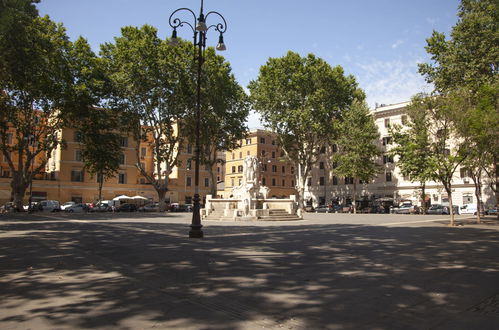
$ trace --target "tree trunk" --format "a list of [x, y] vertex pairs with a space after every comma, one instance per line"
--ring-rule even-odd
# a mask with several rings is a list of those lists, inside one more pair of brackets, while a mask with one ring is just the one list
[[421, 202], [422, 212], [424, 216], [426, 213], [426, 201], [425, 186], [426, 186], [424, 181], [421, 185], [421, 196], [422, 194], [421, 200]]
[[356, 182], [356, 178], [354, 178], [353, 185], [353, 198], [352, 202], [353, 208], [353, 212], [355, 215], [357, 211], [356, 198], [356, 189], [357, 191]]
[[482, 201], [481, 196], [481, 172], [478, 172], [476, 176], [474, 174], [472, 180], [473, 178], [475, 189], [475, 194], [477, 202], [477, 215], [476, 213], [477, 219], [477, 223], [480, 224], [481, 222]]
[[101, 202], [102, 200], [102, 196], [103, 180], [104, 182], [103, 177], [101, 173], [100, 178], [98, 184], [98, 200], [97, 204]]
[[210, 192], [213, 198], [219, 197], [217, 195], [217, 187], [218, 181], [217, 183], [215, 172], [213, 171], [213, 167], [214, 166], [210, 165], [210, 169], [208, 170], [210, 177], [211, 181], [210, 186]]
[[166, 188], [159, 188], [161, 189], [156, 189], [157, 191], [159, 203], [159, 211], [162, 212], [166, 211], [166, 201], [165, 203], [166, 197], [166, 192], [169, 190]]
[[452, 195], [452, 191], [451, 186], [449, 183], [448, 188], [446, 186], [446, 191], [448, 195], [449, 203], [450, 225], [451, 226], [455, 226], [453, 206]]
[[24, 211], [23, 205], [24, 201], [24, 196], [29, 185], [29, 183], [23, 182], [22, 178], [19, 177], [19, 175], [15, 174], [11, 182], [11, 185], [13, 200], [14, 207], [16, 212], [20, 212]]

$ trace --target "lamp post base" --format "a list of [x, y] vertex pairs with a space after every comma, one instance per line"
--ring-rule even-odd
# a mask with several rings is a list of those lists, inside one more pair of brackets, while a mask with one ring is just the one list
[[199, 225], [190, 225], [191, 229], [189, 232], [189, 238], [203, 238], [203, 231], [200, 229], [203, 227], [200, 223]]

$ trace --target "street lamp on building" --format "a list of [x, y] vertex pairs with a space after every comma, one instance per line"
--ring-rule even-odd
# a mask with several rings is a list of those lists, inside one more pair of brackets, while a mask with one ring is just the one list
[[[204, 53], [206, 46], [206, 33], [212, 28], [219, 33], [219, 39], [215, 50], [222, 51], [226, 50], [223, 37], [227, 27], [225, 19], [221, 14], [215, 11], [210, 11], [205, 15], [203, 12], [203, 0], [201, 0], [201, 5], [199, 17], [190, 9], [186, 8], [179, 8], [172, 13], [169, 18], [169, 23], [173, 30], [170, 43], [175, 46], [178, 42], [177, 33], [177, 28], [182, 27], [186, 25], [190, 27], [193, 33], [193, 44], [197, 52], [195, 59], [197, 62], [197, 85], [195, 117], [196, 124], [195, 129], [195, 176], [194, 185], [195, 189], [193, 203], [193, 213], [191, 227], [189, 234], [189, 238], [202, 238], [203, 234], [201, 222], [200, 211], [199, 180], [200, 144], [201, 97], [201, 87], [202, 67], [204, 60]], [[186, 12], [192, 14], [194, 21], [188, 22], [175, 16], [181, 12]], [[207, 25], [207, 21], [208, 17], [213, 15], [222, 21], [213, 25]]]

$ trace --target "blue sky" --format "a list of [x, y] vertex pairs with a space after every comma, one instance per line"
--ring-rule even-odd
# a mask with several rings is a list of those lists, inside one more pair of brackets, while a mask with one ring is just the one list
[[[458, 0], [312, 0], [305, 1], [291, 0], [204, 0], [205, 13], [212, 10], [220, 12], [227, 20], [228, 28], [224, 36], [227, 50], [221, 54], [230, 62], [237, 80], [244, 88], [252, 80], [257, 78], [259, 67], [265, 63], [269, 57], [281, 57], [290, 49], [303, 55], [314, 53], [332, 65], [341, 65], [347, 74], [354, 75], [362, 88], [366, 91], [368, 105], [373, 108], [376, 103], [390, 104], [409, 100], [414, 93], [432, 90], [417, 72], [417, 63], [430, 61], [424, 48], [426, 39], [435, 30], [448, 34], [457, 20]], [[120, 27], [129, 25], [138, 26], [149, 24], [158, 28], [161, 38], [172, 35], [167, 19], [176, 8], [187, 7], [198, 13], [201, 0], [42, 0], [38, 7], [41, 15], [48, 14], [53, 20], [63, 23], [71, 39], [75, 40], [80, 35], [88, 40], [94, 51], [98, 52], [100, 43], [112, 41], [115, 36], [120, 36]], [[208, 35], [208, 45], [215, 46], [219, 36], [211, 30]], [[259, 126], [258, 115], [252, 114], [248, 123], [251, 128]], [[187, 27], [179, 31], [179, 36], [188, 39], [192, 38], [192, 33]], [[207, 23], [218, 23], [209, 19]]]

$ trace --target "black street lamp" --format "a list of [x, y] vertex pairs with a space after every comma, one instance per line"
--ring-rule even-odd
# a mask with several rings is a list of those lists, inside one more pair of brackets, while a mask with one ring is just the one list
[[[197, 93], [196, 108], [195, 147], [195, 181], [194, 179], [195, 192], [193, 202], [193, 213], [191, 227], [189, 234], [189, 238], [202, 238], [203, 236], [200, 213], [199, 178], [200, 144], [200, 130], [201, 108], [201, 85], [202, 67], [204, 60], [204, 51], [206, 47], [206, 34], [210, 28], [214, 28], [215, 31], [219, 32], [219, 40], [216, 49], [220, 51], [227, 50], [223, 40], [223, 33], [225, 33], [227, 26], [225, 19], [221, 14], [215, 11], [211, 11], [204, 15], [203, 12], [203, 0], [201, 0], [200, 16], [196, 18], [195, 14], [191, 9], [185, 8], [180, 8], [174, 11], [170, 16], [169, 23], [173, 30], [171, 40], [171, 44], [175, 46], [178, 42], [177, 35], [177, 27], [183, 27], [185, 23], [193, 30], [193, 44], [197, 49], [197, 55], [195, 59], [197, 62]], [[173, 16], [182, 11], [190, 12], [193, 16], [194, 20], [193, 24]], [[224, 22], [207, 26], [206, 21], [210, 15], [216, 15]]]

